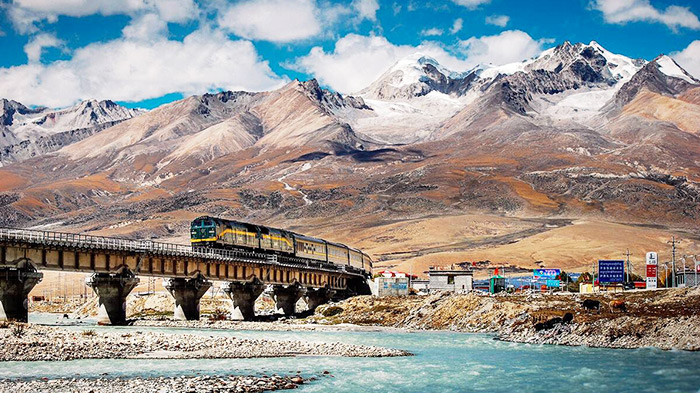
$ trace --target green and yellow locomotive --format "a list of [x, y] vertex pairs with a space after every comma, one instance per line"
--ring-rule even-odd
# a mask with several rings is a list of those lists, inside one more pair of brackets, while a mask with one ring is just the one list
[[191, 243], [193, 248], [203, 247], [261, 252], [292, 256], [342, 265], [347, 265], [371, 273], [372, 263], [371, 257], [361, 251], [339, 243], [335, 243], [312, 237], [302, 235], [292, 232], [274, 228], [236, 221], [206, 216], [201, 216], [191, 222]]

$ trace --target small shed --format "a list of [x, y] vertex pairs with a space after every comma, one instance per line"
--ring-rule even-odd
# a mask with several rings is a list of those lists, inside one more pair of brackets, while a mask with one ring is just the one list
[[411, 280], [410, 285], [411, 289], [412, 289], [418, 292], [427, 292], [429, 289], [429, 280], [421, 280], [415, 279], [417, 280]]
[[506, 287], [506, 282], [505, 277], [497, 274], [493, 276], [492, 276], [489, 281], [489, 292], [493, 294], [494, 293], [505, 291]]

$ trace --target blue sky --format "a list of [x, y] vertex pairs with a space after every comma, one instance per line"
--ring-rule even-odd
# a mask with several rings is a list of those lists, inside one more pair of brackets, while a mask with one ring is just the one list
[[500, 64], [523, 60], [564, 41], [585, 42], [596, 41], [612, 52], [650, 60], [662, 53], [670, 54], [687, 70], [700, 78], [700, 2], [685, 0], [543, 0], [539, 1], [481, 0], [404, 1], [364, 0], [337, 2], [327, 0], [2, 0], [0, 19], [0, 97], [14, 99], [28, 105], [67, 106], [85, 98], [111, 99], [127, 105], [151, 108], [187, 95], [227, 89], [266, 90], [280, 87], [292, 79], [316, 78], [326, 87], [348, 94], [360, 90], [402, 57], [418, 51], [431, 55], [449, 68], [462, 71], [481, 63]]

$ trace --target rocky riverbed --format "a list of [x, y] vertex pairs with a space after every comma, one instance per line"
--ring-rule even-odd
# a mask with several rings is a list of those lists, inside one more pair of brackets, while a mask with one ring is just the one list
[[[368, 296], [352, 298], [336, 304], [330, 304], [319, 307], [315, 315], [299, 322], [331, 325], [352, 324], [422, 330], [446, 330], [470, 332], [493, 333], [501, 340], [515, 342], [619, 348], [635, 348], [651, 346], [666, 349], [700, 350], [700, 288], [585, 295], [574, 294], [492, 295], [480, 293], [461, 295], [445, 293], [423, 296], [377, 298]], [[573, 320], [567, 323], [558, 322], [537, 330], [536, 324], [563, 318], [569, 312]], [[580, 303], [586, 299], [600, 301], [600, 310], [584, 310]], [[625, 301], [628, 311], [610, 310], [608, 305], [611, 300]]]
[[125, 358], [194, 359], [311, 356], [380, 357], [406, 356], [411, 354], [403, 350], [339, 343], [327, 343], [304, 341], [290, 341], [259, 339], [247, 339], [228, 336], [209, 336], [189, 334], [167, 334], [150, 331], [131, 330], [122, 332], [108, 332], [88, 329], [80, 330], [59, 327], [28, 325], [11, 325], [5, 329], [0, 329], [0, 340], [3, 349], [0, 353], [0, 361], [33, 361], [42, 360], [59, 361], [79, 359]]
[[394, 328], [383, 326], [374, 326], [351, 324], [332, 324], [314, 323], [313, 320], [299, 319], [291, 319], [277, 320], [273, 322], [235, 321], [227, 320], [212, 320], [202, 319], [195, 321], [184, 321], [158, 317], [156, 318], [146, 317], [130, 321], [132, 326], [143, 327], [181, 328], [204, 329], [227, 330], [280, 331], [356, 331], [369, 332], [392, 331], [406, 331], [409, 329]]
[[250, 393], [288, 389], [294, 389], [308, 381], [300, 376], [235, 376], [192, 376], [149, 378], [105, 378], [89, 379], [85, 378], [25, 380], [0, 380], [0, 393], [28, 393], [43, 392], [66, 393], [80, 392], [103, 393], [118, 393], [122, 392], [139, 393], [165, 392], [170, 393]]

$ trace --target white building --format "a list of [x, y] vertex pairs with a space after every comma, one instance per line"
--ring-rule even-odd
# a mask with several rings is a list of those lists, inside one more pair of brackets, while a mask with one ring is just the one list
[[431, 293], [439, 291], [449, 291], [459, 293], [467, 293], [473, 289], [473, 272], [470, 270], [439, 270], [431, 267], [428, 273], [429, 277], [429, 290]]

